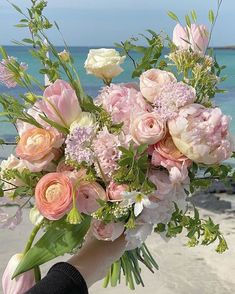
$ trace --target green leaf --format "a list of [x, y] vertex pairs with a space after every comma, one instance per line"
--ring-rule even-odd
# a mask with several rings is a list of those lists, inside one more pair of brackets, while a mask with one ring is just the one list
[[65, 127], [64, 127], [57, 123], [49, 119], [42, 115], [39, 115], [41, 119], [42, 119], [53, 127], [57, 129], [59, 131], [65, 134], [69, 134], [69, 130]]
[[3, 58], [4, 59], [8, 59], [8, 55], [5, 49], [1, 46], [0, 48], [0, 52]]
[[137, 152], [139, 155], [140, 155], [146, 151], [148, 147], [148, 145], [147, 144], [143, 144], [139, 146], [138, 145]]
[[24, 42], [30, 44], [34, 44], [33, 40], [29, 39], [30, 38], [26, 38], [22, 40]]
[[213, 10], [209, 10], [209, 12], [208, 17], [211, 24], [213, 24], [215, 20], [215, 18]]
[[191, 12], [191, 16], [194, 22], [197, 22], [197, 15], [195, 10], [192, 10]]
[[9, 3], [13, 6], [15, 10], [22, 14], [23, 14], [22, 10], [16, 5], [12, 3], [9, 1], [7, 2]]
[[54, 222], [42, 237], [26, 254], [16, 269], [14, 273], [13, 278], [35, 267], [45, 263], [59, 256], [61, 256], [72, 251], [77, 246], [82, 243], [83, 239], [87, 232], [89, 228], [90, 224], [90, 217], [86, 216], [81, 224], [77, 225], [72, 225], [64, 222]]
[[171, 11], [170, 11], [167, 13], [169, 17], [178, 22], [179, 22], [179, 20], [176, 14]]
[[187, 15], [186, 14], [185, 19], [186, 23], [188, 27], [191, 27], [191, 21], [189, 16]]

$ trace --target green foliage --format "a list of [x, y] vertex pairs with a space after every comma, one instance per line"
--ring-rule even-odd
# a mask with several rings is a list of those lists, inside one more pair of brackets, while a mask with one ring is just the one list
[[187, 237], [189, 238], [188, 245], [189, 247], [193, 247], [199, 244], [208, 246], [216, 241], [220, 242], [219, 243], [216, 248], [217, 253], [224, 253], [228, 248], [226, 241], [220, 231], [219, 225], [214, 223], [210, 217], [206, 220], [200, 218], [198, 210], [194, 207], [194, 216], [188, 215], [179, 210], [179, 209], [175, 204], [175, 211], [172, 215], [171, 221], [165, 226], [164, 224], [158, 224], [156, 228], [155, 227], [155, 232], [159, 233], [166, 232], [166, 236], [170, 238], [175, 237], [179, 234], [183, 232], [183, 230], [187, 230]]
[[128, 150], [123, 147], [118, 147], [122, 153], [121, 157], [118, 163], [119, 167], [114, 177], [115, 181], [119, 183], [123, 183], [128, 184], [131, 190], [139, 190], [147, 194], [156, 189], [155, 185], [149, 181], [147, 175], [149, 167], [149, 163], [147, 151], [148, 145], [140, 145], [136, 150], [132, 144], [131, 144]]
[[179, 19], [175, 13], [171, 11], [170, 11], [167, 13], [170, 18], [177, 22], [179, 22]]
[[[161, 35], [156, 33], [152, 30], [146, 30], [150, 35], [150, 37], [143, 34], [140, 35], [144, 40], [147, 44], [147, 46], [138, 45], [134, 44], [139, 41], [139, 38], [132, 38], [126, 41], [119, 44], [114, 44], [122, 50], [122, 54], [128, 56], [132, 61], [135, 68], [132, 75], [133, 78], [138, 77], [145, 71], [157, 67], [163, 69], [165, 63], [160, 59], [164, 45], [164, 41]], [[137, 52], [141, 57], [137, 62], [132, 56], [132, 52]]]
[[53, 259], [66, 253], [70, 253], [73, 249], [83, 242], [83, 239], [87, 232], [89, 228], [90, 224], [90, 217], [86, 216], [81, 224], [75, 225], [68, 224], [65, 220], [56, 221], [51, 224], [48, 229], [45, 233], [33, 247], [27, 252], [15, 271], [13, 277], [15, 277], [35, 267], [45, 263]]
[[213, 10], [209, 10], [208, 17], [209, 20], [211, 24], [213, 24], [215, 20], [215, 18]]

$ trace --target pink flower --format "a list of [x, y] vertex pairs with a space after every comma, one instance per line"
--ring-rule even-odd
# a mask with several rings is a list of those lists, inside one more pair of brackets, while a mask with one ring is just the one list
[[114, 183], [116, 182], [111, 182], [107, 188], [106, 191], [107, 196], [109, 200], [114, 201], [122, 201], [123, 199], [122, 191], [123, 192], [128, 191], [128, 185], [122, 184], [122, 185]]
[[68, 127], [77, 119], [82, 112], [75, 92], [71, 86], [66, 82], [62, 80], [56, 80], [53, 84], [46, 88], [43, 96], [44, 96], [43, 100], [37, 103], [38, 108], [51, 120], [63, 126]]
[[62, 144], [64, 140], [61, 136], [57, 131], [53, 129], [47, 130], [39, 128], [33, 128], [28, 130], [22, 134], [16, 148], [16, 155], [27, 162], [28, 162], [28, 166], [30, 170], [35, 172], [40, 171], [46, 168], [52, 160], [56, 158], [58, 154], [57, 150]]
[[107, 199], [105, 191], [102, 187], [102, 186], [95, 182], [82, 182], [78, 187], [76, 191], [77, 195], [77, 200], [78, 210], [81, 212], [89, 215], [97, 210], [100, 206], [97, 200], [102, 199], [100, 200], [105, 200]]
[[184, 107], [179, 110], [178, 116], [174, 119], [168, 122], [169, 131], [176, 146], [181, 152], [183, 154], [190, 159], [198, 163], [211, 164], [217, 164], [230, 157], [234, 149], [234, 145], [229, 131], [230, 118], [222, 113], [221, 109], [217, 108], [208, 109], [201, 105], [197, 104], [193, 104]]
[[105, 87], [100, 94], [96, 99], [96, 104], [101, 105], [107, 112], [111, 114], [112, 119], [114, 123], [124, 123], [123, 129], [125, 133], [129, 133], [130, 118], [131, 114], [134, 114], [140, 112], [149, 110], [151, 108], [145, 101], [143, 97], [135, 84], [111, 84], [111, 87]]
[[[96, 160], [100, 163], [96, 163], [95, 165], [97, 173], [101, 178], [102, 176], [102, 172], [107, 179], [111, 178], [114, 171], [118, 169], [118, 165], [117, 163], [121, 155], [121, 152], [118, 147], [122, 145], [119, 139], [116, 135], [109, 133], [108, 129], [105, 127], [98, 133], [97, 138], [93, 140], [92, 149], [94, 150], [94, 154], [96, 158]], [[100, 169], [101, 167], [102, 171], [101, 173]]]
[[133, 116], [130, 129], [130, 132], [135, 143], [140, 145], [141, 144], [146, 144], [151, 145], [156, 143], [162, 139], [164, 137], [165, 133], [165, 125], [162, 121], [157, 115], [156, 113], [152, 112], [150, 113], [146, 112], [144, 113], [140, 113], [134, 116]]
[[173, 167], [176, 167], [180, 169], [184, 163], [188, 166], [191, 164], [191, 160], [190, 160], [178, 150], [173, 141], [171, 135], [167, 134], [164, 139], [163, 139], [154, 145], [154, 150], [152, 154], [152, 158], [151, 163], [156, 166], [162, 166], [169, 170]]
[[65, 163], [67, 162], [65, 160], [61, 160], [58, 165], [56, 171], [59, 172], [69, 172], [74, 170], [74, 167], [71, 166]]
[[194, 52], [198, 52], [198, 53], [203, 55], [205, 52], [208, 46], [209, 40], [209, 34], [208, 30], [205, 25], [201, 25], [191, 24], [190, 31], [190, 38], [191, 48]]
[[209, 40], [209, 34], [208, 30], [205, 25], [199, 25], [193, 24], [192, 23], [190, 27], [183, 27], [179, 24], [177, 24], [174, 29], [173, 34], [173, 42], [179, 49], [183, 49], [187, 50], [190, 48], [195, 52], [196, 52], [203, 55], [205, 52], [207, 48]]
[[157, 69], [150, 69], [143, 73], [140, 77], [140, 90], [142, 94], [149, 102], [153, 103], [156, 98], [160, 96], [159, 95], [163, 86], [168, 83], [175, 82], [176, 82], [176, 79], [172, 73], [165, 71]]
[[176, 25], [173, 31], [173, 42], [178, 48], [188, 50], [190, 48], [189, 31], [186, 27], [181, 26], [180, 24], [176, 24]]
[[120, 237], [123, 234], [124, 230], [124, 224], [120, 223], [115, 223], [113, 222], [106, 224], [98, 220], [93, 220], [91, 225], [91, 229], [93, 233], [93, 234], [98, 240], [109, 241], [113, 241]]
[[13, 274], [23, 257], [23, 254], [14, 254], [16, 255], [12, 256], [3, 274], [2, 279], [2, 286], [4, 294], [22, 294], [32, 288], [35, 284], [34, 270], [31, 270], [24, 273], [18, 276], [12, 280], [12, 278], [11, 280]]
[[[17, 86], [16, 78], [14, 72], [13, 72], [7, 67], [11, 64], [17, 61], [18, 60], [14, 57], [8, 57], [8, 59], [3, 59], [0, 63], [0, 83], [4, 84], [5, 86], [9, 88], [13, 88]], [[19, 68], [19, 70], [23, 71], [27, 69], [27, 65], [23, 63], [20, 63]]]
[[45, 217], [50, 220], [57, 220], [63, 217], [71, 208], [72, 204], [73, 190], [73, 186], [72, 182], [69, 177], [62, 173], [49, 173], [40, 179], [36, 187], [35, 192], [35, 197], [36, 205], [40, 213]]

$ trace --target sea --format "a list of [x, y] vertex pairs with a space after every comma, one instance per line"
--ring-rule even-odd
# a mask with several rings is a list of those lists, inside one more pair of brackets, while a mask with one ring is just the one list
[[[231, 122], [231, 132], [235, 135], [235, 50], [229, 49], [215, 49], [215, 52], [217, 60], [220, 65], [225, 65], [226, 69], [223, 71], [223, 75], [227, 76], [227, 79], [221, 84], [220, 88], [226, 90], [225, 93], [216, 95], [215, 100], [215, 104], [222, 108], [224, 113], [234, 118]], [[81, 81], [86, 92], [93, 97], [96, 96], [103, 85], [101, 81], [98, 79], [86, 74], [84, 67], [84, 63], [87, 57], [90, 47], [71, 47], [70, 50], [74, 58], [76, 68], [77, 68]], [[29, 53], [29, 47], [7, 46], [5, 48], [9, 56], [14, 56], [20, 61], [28, 64], [28, 72], [43, 82], [43, 76], [39, 74], [40, 65]], [[114, 83], [127, 82], [133, 81], [131, 75], [133, 71], [133, 65], [130, 59], [127, 58], [122, 67], [124, 68], [123, 73], [113, 80]], [[0, 117], [0, 137], [8, 141], [13, 141], [16, 134], [14, 127], [8, 123], [2, 122], [2, 117]], [[24, 88], [17, 87], [12, 89], [8, 89], [2, 85], [0, 85], [0, 93], [6, 93], [17, 97], [25, 92]], [[58, 48], [58, 52], [63, 51], [64, 48]]]

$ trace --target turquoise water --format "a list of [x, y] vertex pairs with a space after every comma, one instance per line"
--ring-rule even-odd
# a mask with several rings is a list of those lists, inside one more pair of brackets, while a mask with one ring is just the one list
[[[224, 112], [234, 118], [231, 125], [232, 133], [235, 134], [235, 50], [228, 50], [225, 49], [221, 50], [215, 50], [218, 61], [220, 65], [226, 65], [227, 67], [224, 73], [227, 77], [226, 81], [221, 84], [221, 88], [228, 90], [224, 95], [218, 94], [215, 99], [217, 105], [221, 107]], [[102, 85], [102, 81], [91, 76], [86, 74], [83, 66], [90, 48], [86, 47], [72, 47], [71, 51], [83, 85], [87, 93], [94, 97], [98, 93], [99, 89]], [[24, 47], [16, 47], [10, 46], [5, 48], [9, 55], [17, 57], [19, 61], [27, 63], [29, 67], [28, 72], [35, 76], [40, 80], [44, 78], [38, 74], [39, 64], [28, 53], [28, 49]], [[133, 66], [130, 59], [126, 59], [126, 60], [123, 66], [124, 72], [118, 77], [113, 82], [127, 82], [131, 81], [131, 74], [133, 70]], [[3, 137], [10, 140], [15, 133], [15, 129], [8, 124], [2, 123], [0, 125], [0, 137]], [[24, 93], [24, 89], [18, 88], [8, 90], [8, 89], [0, 85], [0, 93], [4, 92], [9, 93], [16, 96], [20, 93]], [[61, 51], [65, 48], [58, 48], [58, 51]]]

